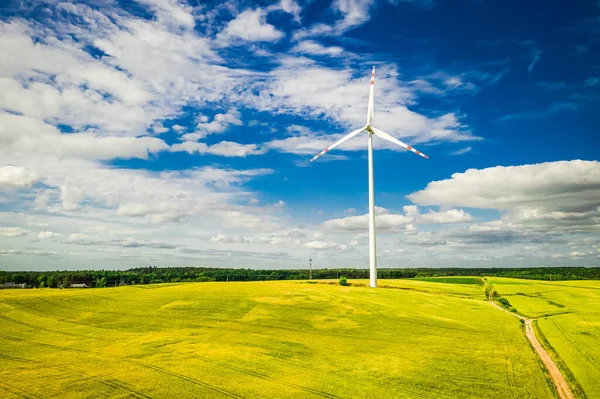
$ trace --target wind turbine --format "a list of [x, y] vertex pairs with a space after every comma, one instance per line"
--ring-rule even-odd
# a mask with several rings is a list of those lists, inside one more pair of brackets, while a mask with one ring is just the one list
[[366, 125], [350, 133], [312, 158], [310, 162], [312, 162], [344, 142], [356, 136], [366, 130], [368, 133], [368, 158], [369, 180], [369, 243], [370, 265], [370, 287], [377, 288], [376, 245], [376, 240], [374, 202], [374, 187], [373, 164], [373, 135], [389, 141], [415, 153], [425, 158], [429, 157], [419, 151], [371, 125], [373, 117], [374, 78], [375, 74], [375, 67], [372, 68], [367, 116], [367, 121]]

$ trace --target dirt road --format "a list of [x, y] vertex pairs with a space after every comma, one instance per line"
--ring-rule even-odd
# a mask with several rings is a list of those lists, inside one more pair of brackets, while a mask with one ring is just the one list
[[575, 399], [575, 398], [566, 380], [553, 360], [539, 342], [532, 325], [532, 319], [527, 318], [508, 311], [492, 301], [489, 301], [493, 306], [518, 318], [524, 321], [526, 328], [526, 335], [533, 347], [540, 357], [546, 368], [549, 372], [561, 399]]

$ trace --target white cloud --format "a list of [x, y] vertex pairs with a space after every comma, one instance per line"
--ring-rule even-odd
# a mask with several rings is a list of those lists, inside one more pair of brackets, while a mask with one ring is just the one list
[[223, 31], [217, 35], [217, 40], [221, 41], [229, 44], [232, 40], [239, 39], [246, 41], [276, 41], [283, 37], [283, 32], [279, 31], [272, 25], [266, 22], [266, 11], [260, 8], [252, 10], [247, 10], [239, 14], [234, 20], [230, 21]]
[[407, 197], [416, 204], [475, 207], [480, 208], [505, 209], [526, 204], [562, 209], [593, 209], [599, 205], [600, 195], [598, 187], [600, 183], [600, 163], [596, 161], [587, 161], [575, 160], [506, 167], [498, 166], [485, 169], [470, 169], [463, 173], [454, 173], [450, 179], [432, 182], [423, 190], [411, 194]]
[[416, 204], [425, 205], [460, 206], [487, 209], [495, 209], [504, 211], [503, 220], [535, 231], [544, 232], [552, 231], [570, 233], [600, 231], [600, 163], [593, 161], [584, 161], [576, 160], [507, 167], [499, 166], [480, 170], [474, 169], [452, 175], [451, 179], [432, 182], [423, 190], [411, 194], [407, 197]]
[[335, 0], [333, 3], [333, 8], [337, 10], [343, 16], [342, 20], [338, 22], [339, 29], [345, 29], [362, 24], [368, 21], [370, 17], [369, 12], [374, 2], [373, 0]]
[[471, 215], [467, 213], [461, 209], [453, 209], [445, 211], [437, 212], [431, 211], [428, 213], [419, 215], [418, 220], [419, 223], [446, 224], [451, 223], [461, 223], [473, 221]]
[[188, 28], [193, 28], [195, 24], [192, 14], [192, 7], [184, 4], [178, 0], [136, 0], [140, 3], [149, 5], [156, 13], [159, 21], [162, 21], [167, 24], [171, 24], [182, 25]]
[[17, 237], [24, 236], [29, 234], [29, 231], [26, 230], [22, 228], [16, 227], [0, 227], [0, 237]]
[[240, 126], [243, 124], [240, 118], [240, 113], [235, 110], [231, 110], [226, 113], [222, 113], [216, 114], [211, 122], [208, 122], [208, 118], [204, 115], [199, 118], [199, 122], [196, 127], [198, 128], [194, 133], [190, 133], [182, 136], [183, 139], [189, 141], [195, 141], [205, 137], [211, 134], [215, 134], [222, 133], [227, 130], [231, 126]]
[[333, 57], [337, 57], [344, 53], [344, 51], [341, 47], [335, 46], [326, 47], [312, 40], [304, 40], [291, 49], [290, 51], [296, 53], [315, 55], [325, 55]]
[[57, 233], [50, 231], [40, 231], [38, 235], [38, 239], [42, 240], [56, 237], [61, 235], [58, 233]]
[[304, 247], [311, 249], [320, 250], [329, 250], [339, 248], [338, 244], [334, 242], [315, 241], [311, 241], [304, 244]]
[[300, 242], [299, 238], [303, 238], [307, 235], [300, 231], [290, 231], [289, 233], [281, 235], [253, 236], [228, 235], [224, 234], [217, 234], [209, 239], [210, 244], [211, 243], [240, 244], [267, 244], [279, 246], [291, 244], [298, 245]]
[[8, 165], [0, 167], [0, 187], [4, 186], [7, 187], [23, 187], [30, 186], [38, 180], [38, 176], [34, 173], [29, 171], [23, 167], [17, 166]]
[[413, 217], [414, 217], [418, 216], [419, 212], [419, 210], [417, 206], [413, 205], [405, 205], [407, 206], [403, 206], [403, 212], [404, 210], [406, 216]]
[[[325, 230], [330, 231], [363, 231], [368, 230], [369, 222], [369, 215], [367, 214], [358, 216], [354, 216], [338, 219], [332, 219], [322, 223], [321, 227]], [[384, 208], [376, 209], [376, 226], [378, 231], [382, 230], [403, 229], [408, 224], [412, 222], [413, 218], [398, 214], [390, 214]]]
[[301, 8], [295, 0], [281, 0], [278, 5], [281, 10], [288, 13], [293, 15], [294, 19], [296, 22], [300, 22], [300, 15], [302, 10]]
[[[364, 123], [368, 98], [368, 70], [360, 73], [348, 69], [337, 71], [322, 67], [307, 59], [283, 58], [280, 66], [271, 73], [272, 81], [256, 101], [258, 109], [270, 109], [277, 108], [279, 113], [291, 113], [309, 118], [323, 118], [340, 123], [347, 127], [347, 131], [337, 134], [326, 134], [310, 131], [300, 133], [288, 138], [272, 140], [267, 146], [282, 151], [296, 153], [310, 153], [321, 150]], [[420, 142], [435, 141], [448, 141], [453, 142], [479, 140], [460, 121], [454, 113], [448, 113], [434, 118], [430, 118], [410, 110], [406, 106], [413, 94], [410, 90], [402, 87], [398, 80], [398, 73], [395, 68], [381, 67], [376, 74], [377, 97], [374, 124], [388, 133], [412, 145]], [[351, 140], [339, 147], [346, 150], [364, 149], [365, 145], [358, 140]], [[383, 140], [378, 140], [377, 145], [383, 148], [401, 148]], [[277, 106], [269, 105], [275, 102]]]
[[199, 154], [210, 154], [228, 157], [245, 157], [249, 155], [259, 155], [263, 154], [268, 150], [265, 148], [261, 148], [255, 144], [248, 144], [244, 145], [239, 143], [225, 141], [212, 145], [208, 145], [204, 143], [188, 142], [190, 141], [172, 145], [170, 151], [184, 151], [190, 154], [198, 153]]
[[25, 116], [15, 115], [0, 112], [0, 143], [2, 147], [1, 152], [23, 152], [34, 153], [38, 155], [52, 155], [60, 157], [70, 157], [103, 160], [117, 158], [147, 158], [149, 154], [168, 149], [167, 145], [160, 139], [149, 137], [127, 137], [103, 136], [87, 133], [79, 133], [63, 134], [55, 127], [36, 119]]
[[[294, 39], [299, 39], [309, 36], [320, 36], [325, 35], [327, 36], [340, 35], [349, 30], [355, 28], [368, 22], [371, 18], [371, 11], [381, 4], [373, 0], [334, 0], [331, 6], [336, 18], [328, 18], [328, 23], [317, 23], [308, 28], [297, 30], [294, 35]], [[402, 0], [408, 3], [416, 4], [427, 7], [434, 1], [428, 0]]]
[[467, 146], [467, 147], [451, 152], [451, 155], [462, 155], [467, 153], [471, 151], [471, 146]]
[[230, 236], [223, 234], [217, 234], [217, 235], [210, 238], [208, 242], [215, 243], [250, 243], [244, 237], [240, 236]]
[[281, 226], [277, 220], [269, 216], [247, 213], [236, 211], [227, 211], [223, 212], [220, 212], [215, 215], [221, 220], [222, 226], [229, 227], [239, 228], [252, 231], [261, 231], [276, 230], [281, 228]]
[[80, 209], [80, 204], [83, 200], [84, 196], [79, 189], [70, 188], [65, 185], [60, 185], [60, 199], [62, 203], [62, 206], [65, 211], [74, 211]]
[[116, 239], [108, 242], [109, 245], [113, 245], [123, 247], [131, 248], [144, 247], [162, 249], [172, 249], [177, 248], [177, 246], [163, 241], [153, 240], [142, 240], [131, 238], [125, 238], [121, 239]]
[[91, 237], [85, 234], [75, 233], [69, 235], [67, 243], [71, 244], [87, 246], [116, 246], [126, 248], [138, 248], [142, 247], [146, 248], [163, 249], [174, 249], [178, 246], [162, 241], [153, 239], [148, 240], [146, 239], [139, 239], [128, 237], [123, 237], [108, 239], [104, 239], [97, 237]]
[[61, 256], [57, 251], [52, 251], [36, 248], [29, 248], [25, 250], [4, 249], [0, 249], [0, 256], [17, 255], [22, 255], [41, 256], [45, 257], [56, 256]]

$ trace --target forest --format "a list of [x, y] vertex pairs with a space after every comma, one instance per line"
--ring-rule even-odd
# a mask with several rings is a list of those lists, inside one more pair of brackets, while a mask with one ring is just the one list
[[[271, 270], [199, 267], [166, 267], [149, 266], [122, 270], [75, 270], [53, 271], [0, 271], [0, 288], [6, 283], [25, 284], [29, 287], [44, 288], [67, 288], [74, 284], [85, 284], [89, 287], [111, 287], [119, 285], [149, 284], [182, 282], [239, 281], [288, 280], [305, 280], [310, 278], [308, 269]], [[446, 276], [487, 276], [556, 281], [563, 280], [581, 280], [600, 279], [600, 268], [572, 267], [540, 267], [536, 268], [400, 268], [378, 269], [378, 279], [420, 278]], [[314, 269], [312, 273], [312, 279], [337, 279], [342, 276], [352, 279], [369, 279], [369, 269]]]

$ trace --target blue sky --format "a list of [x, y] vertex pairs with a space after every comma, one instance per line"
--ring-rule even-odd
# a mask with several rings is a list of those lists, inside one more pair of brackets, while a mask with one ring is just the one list
[[251, 2], [183, 2], [172, 0], [108, 1], [95, 0], [76, 3], [53, 1], [4, 2], [0, 12], [0, 269], [124, 268], [149, 264], [273, 268], [301, 268], [312, 255], [317, 267], [368, 267], [366, 135], [358, 136], [309, 165], [311, 157], [349, 132], [365, 124], [371, 66], [376, 66], [374, 125], [430, 156], [427, 160], [375, 138], [375, 172], [379, 267], [394, 267], [598, 265], [600, 258], [600, 115], [600, 4], [596, 1], [567, 2], [413, 1], [378, 2], [362, 0]]

